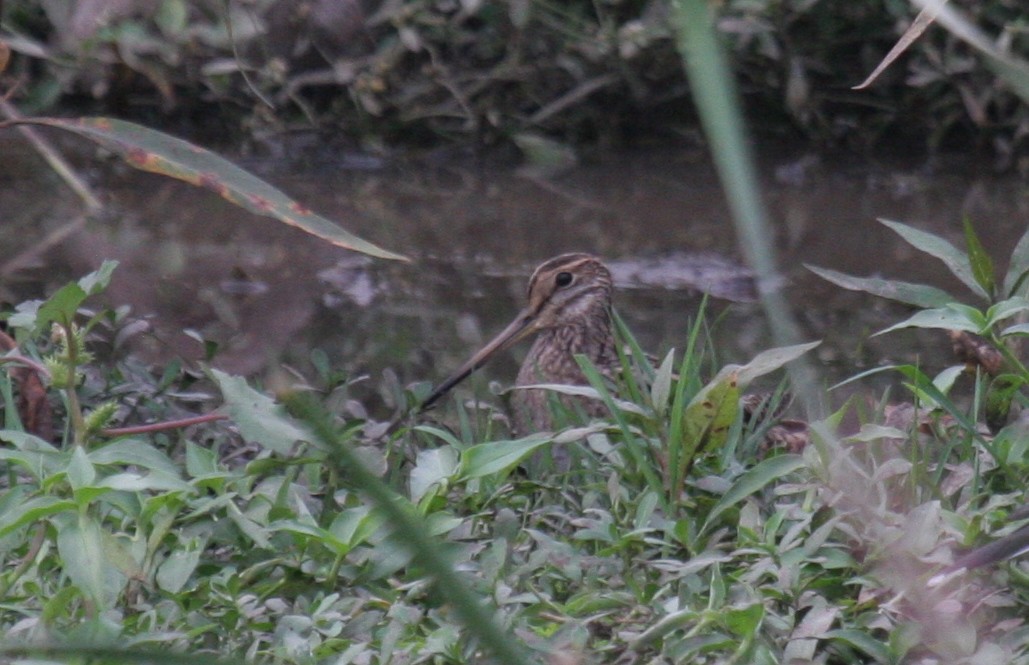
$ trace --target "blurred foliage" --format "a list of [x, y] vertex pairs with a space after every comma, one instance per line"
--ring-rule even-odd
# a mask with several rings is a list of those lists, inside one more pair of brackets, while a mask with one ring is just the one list
[[[27, 113], [80, 102], [94, 111], [147, 118], [170, 114], [214, 128], [232, 127], [252, 135], [300, 126], [342, 130], [347, 136], [392, 141], [471, 140], [489, 144], [533, 129], [572, 143], [610, 140], [684, 125], [688, 88], [672, 38], [667, 4], [661, 0], [615, 0], [556, 2], [548, 0], [437, 0], [429, 2], [377, 2], [373, 0], [258, 0], [246, 3], [211, 0], [86, 0], [79, 2], [11, 0], [5, 4], [1, 36], [15, 53], [2, 87], [18, 87], [17, 101]], [[1029, 132], [1029, 110], [982, 65], [976, 52], [939, 27], [932, 27], [869, 90], [850, 90], [873, 70], [909, 24], [917, 9], [905, 2], [818, 3], [813, 1], [729, 0], [720, 7], [719, 28], [728, 41], [749, 110], [761, 129], [793, 135], [799, 133], [826, 143], [885, 144], [916, 139], [930, 146], [987, 144], [1003, 157], [1014, 158]], [[1022, 0], [983, 0], [961, 3], [970, 17], [1006, 51], [1024, 56], [1029, 50]]]

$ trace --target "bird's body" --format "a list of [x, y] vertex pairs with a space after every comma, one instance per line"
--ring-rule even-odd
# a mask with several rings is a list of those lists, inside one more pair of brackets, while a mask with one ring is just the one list
[[[583, 385], [587, 382], [575, 358], [579, 354], [585, 355], [603, 374], [612, 375], [618, 366], [611, 316], [612, 282], [610, 272], [599, 259], [587, 254], [576, 253], [558, 256], [543, 263], [532, 274], [527, 288], [528, 304], [508, 326], [445, 381], [423, 402], [423, 408], [430, 406], [447, 391], [489, 360], [494, 354], [535, 333], [536, 337], [519, 371], [515, 385], [524, 386], [544, 383]], [[522, 434], [551, 429], [553, 425], [549, 390], [515, 390], [512, 396], [516, 428]], [[562, 396], [562, 401], [568, 406], [581, 409], [588, 415], [600, 415], [604, 411], [600, 401]]]

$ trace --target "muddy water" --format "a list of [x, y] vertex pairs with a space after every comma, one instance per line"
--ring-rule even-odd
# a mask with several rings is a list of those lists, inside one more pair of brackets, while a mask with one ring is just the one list
[[[246, 164], [299, 200], [360, 236], [412, 257], [409, 264], [375, 261], [331, 246], [277, 222], [248, 215], [212, 195], [157, 176], [138, 174], [116, 164], [80, 160], [84, 171], [110, 204], [107, 215], [75, 225], [79, 205], [33, 156], [11, 141], [2, 145], [6, 163], [0, 167], [0, 299], [9, 303], [47, 292], [111, 257], [121, 262], [107, 299], [148, 323], [132, 327], [131, 348], [155, 359], [203, 356], [198, 336], [220, 345], [215, 363], [233, 372], [253, 374], [284, 362], [308, 374], [311, 349], [325, 351], [336, 367], [368, 376], [368, 394], [377, 393], [383, 371], [390, 368], [403, 382], [441, 379], [521, 307], [526, 277], [537, 262], [564, 251], [591, 251], [611, 261], [619, 284], [616, 306], [646, 347], [660, 353], [682, 345], [699, 306], [701, 289], [715, 293], [708, 313], [722, 360], [742, 361], [769, 343], [759, 308], [751, 304], [725, 202], [703, 153], [660, 148], [602, 156], [557, 176], [540, 177], [511, 166], [448, 161], [326, 163], [306, 168], [255, 161]], [[794, 155], [763, 160], [763, 172], [790, 301], [809, 339], [825, 339], [817, 358], [829, 382], [882, 363], [918, 360], [931, 371], [950, 362], [940, 335], [902, 332], [871, 338], [870, 333], [909, 313], [904, 308], [842, 290], [816, 278], [803, 267], [804, 262], [862, 275], [874, 274], [936, 284], [966, 297], [938, 262], [913, 252], [875, 219], [883, 216], [938, 233], [961, 245], [961, 218], [971, 216], [994, 255], [1005, 258], [1029, 222], [1029, 188], [1018, 178], [995, 178], [981, 165], [959, 164], [931, 172], [881, 164], [863, 165]], [[523, 347], [491, 366], [479, 380], [511, 381]]]

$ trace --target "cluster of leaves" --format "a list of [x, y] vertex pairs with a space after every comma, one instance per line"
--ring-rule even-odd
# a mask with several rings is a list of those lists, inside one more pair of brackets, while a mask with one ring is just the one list
[[[617, 401], [598, 377], [587, 391], [609, 404], [612, 420], [514, 440], [494, 440], [492, 420], [464, 413], [456, 433], [427, 423], [399, 429], [385, 439], [368, 438], [381, 424], [331, 418], [325, 408], [346, 399], [347, 382], [328, 374], [317, 392], [284, 391], [282, 405], [232, 376], [210, 371], [232, 423], [126, 435], [106, 428], [149, 401], [148, 414], [175, 400], [179, 382], [197, 393], [195, 377], [167, 371], [148, 388], [127, 393], [116, 369], [79, 371], [84, 355], [67, 352], [109, 316], [94, 315], [78, 335], [49, 342], [45, 327], [71, 324], [84, 298], [104, 287], [111, 265], [41, 302], [27, 303], [8, 317], [21, 349], [7, 361], [44, 360], [81, 378], [59, 388], [68, 422], [60, 445], [25, 432], [14, 408], [5, 408], [0, 458], [9, 488], [0, 500], [0, 555], [8, 562], [0, 579], [5, 600], [0, 616], [9, 653], [80, 654], [103, 648], [161, 649], [279, 662], [479, 662], [490, 652], [498, 662], [537, 662], [559, 652], [603, 663], [638, 657], [656, 662], [783, 662], [821, 657], [837, 662], [897, 662], [913, 654], [959, 662], [1025, 662], [1027, 641], [1022, 632], [991, 633], [993, 619], [1016, 594], [968, 585], [934, 599], [946, 611], [918, 614], [914, 588], [946, 555], [945, 536], [972, 538], [1019, 499], [1027, 452], [1013, 441], [1001, 473], [986, 472], [974, 461], [981, 436], [957, 423], [920, 436], [921, 427], [870, 425], [846, 442], [819, 436], [803, 456], [780, 454], [754, 462], [764, 428], [745, 424], [734, 406], [741, 387], [804, 349], [769, 351], [743, 367], [727, 367], [703, 383], [703, 326], [695, 326], [677, 375], [670, 354], [659, 366], [627, 379]], [[90, 427], [72, 417], [78, 392], [90, 406], [115, 402], [118, 408]], [[572, 470], [555, 470], [531, 458], [557, 446], [574, 449]], [[16, 386], [3, 375], [0, 400], [13, 405]], [[954, 601], [980, 608], [954, 616]], [[640, 351], [628, 335], [629, 364]], [[417, 389], [397, 398], [417, 404]], [[114, 379], [96, 384], [100, 373], [113, 371]]]
[[[350, 133], [409, 139], [427, 135], [491, 140], [537, 130], [575, 142], [633, 130], [641, 112], [665, 118], [673, 104], [679, 117], [688, 92], [674, 44], [667, 0], [555, 3], [542, 0], [374, 4], [351, 0], [314, 0], [302, 3], [213, 3], [184, 0], [163, 0], [153, 3], [6, 3], [3, 38], [17, 54], [10, 72], [26, 86], [25, 109], [36, 113], [71, 95], [87, 94], [123, 111], [127, 96], [160, 108], [209, 113], [214, 103], [250, 116], [254, 128], [301, 116], [317, 126], [344, 125]], [[850, 135], [860, 125], [864, 142], [898, 126], [922, 133], [935, 144], [961, 128], [992, 137], [1005, 153], [1013, 153], [1029, 122], [1024, 105], [976, 64], [982, 56], [945, 31], [933, 32], [913, 45], [910, 58], [861, 94], [843, 92], [865, 78], [892, 45], [913, 8], [903, 3], [852, 3], [841, 9], [824, 3], [776, 3], [747, 1], [723, 3], [720, 25], [735, 54], [736, 68], [761, 116], [831, 141]], [[1027, 48], [1017, 1], [983, 0], [962, 5], [976, 23], [1017, 55]]]

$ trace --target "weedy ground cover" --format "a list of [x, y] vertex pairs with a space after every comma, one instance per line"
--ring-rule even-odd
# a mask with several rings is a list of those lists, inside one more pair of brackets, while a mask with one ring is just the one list
[[[611, 407], [611, 419], [570, 423], [556, 433], [509, 439], [494, 410], [462, 407], [439, 422], [411, 418], [385, 436], [383, 423], [342, 419], [332, 413], [349, 388], [343, 375], [312, 376], [306, 385], [255, 386], [215, 370], [141, 367], [129, 357], [95, 358], [88, 349], [130, 322], [125, 313], [81, 309], [107, 283], [112, 264], [44, 300], [25, 304], [6, 317], [18, 347], [4, 358], [5, 369], [28, 364], [45, 377], [55, 436], [49, 441], [27, 430], [15, 405], [23, 385], [0, 374], [4, 414], [0, 454], [7, 486], [0, 501], [4, 646], [9, 655], [161, 660], [152, 652], [279, 662], [572, 662], [1027, 662], [1026, 575], [1016, 563], [928, 586], [927, 581], [950, 562], [953, 550], [1011, 530], [1003, 518], [1025, 502], [1026, 438], [1019, 419], [990, 434], [977, 426], [989, 401], [988, 376], [978, 373], [969, 403], [955, 397], [957, 370], [929, 380], [912, 367], [901, 369], [909, 390], [894, 403], [846, 404], [825, 422], [811, 423], [809, 444], [799, 455], [762, 445], [770, 423], [745, 422], [727, 378], [773, 369], [804, 349], [766, 353], [745, 367], [720, 369], [702, 323], [694, 325], [681, 359], [669, 353], [656, 368], [633, 359], [638, 348], [625, 328], [627, 379], [614, 396], [601, 382], [590, 388]], [[1009, 294], [1024, 279], [1025, 239], [1011, 260], [1016, 280], [994, 290], [1005, 311], [1026, 307]], [[986, 313], [975, 332], [1004, 344], [1023, 329]], [[562, 472], [529, 461], [556, 445], [574, 450], [572, 471]], [[400, 410], [417, 403], [426, 388], [417, 384], [395, 398]], [[845, 437], [836, 426], [847, 411], [862, 423]], [[216, 416], [181, 427], [174, 422], [217, 406]], [[117, 428], [140, 421], [151, 424], [131, 434]], [[975, 319], [965, 305], [947, 309]], [[1008, 401], [1022, 402], [1019, 382]]]

